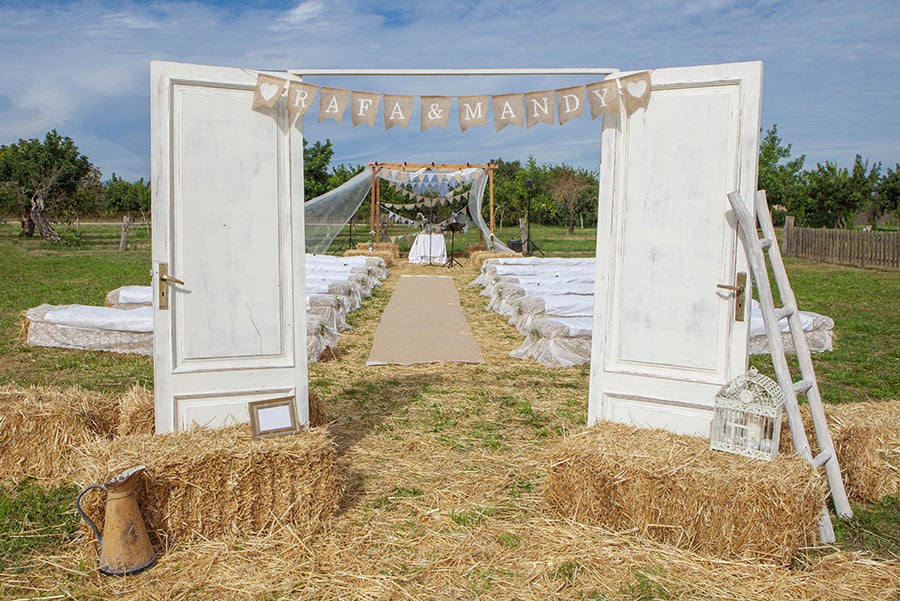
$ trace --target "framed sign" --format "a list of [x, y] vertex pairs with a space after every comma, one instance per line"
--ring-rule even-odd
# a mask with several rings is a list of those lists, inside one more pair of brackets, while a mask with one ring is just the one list
[[255, 439], [271, 437], [297, 433], [301, 430], [298, 421], [294, 397], [286, 397], [252, 402], [248, 403], [251, 427]]

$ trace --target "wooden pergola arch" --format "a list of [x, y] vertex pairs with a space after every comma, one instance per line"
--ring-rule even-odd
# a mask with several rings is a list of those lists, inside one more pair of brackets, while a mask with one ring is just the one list
[[409, 163], [405, 162], [397, 163], [374, 162], [367, 165], [372, 171], [372, 181], [370, 199], [370, 232], [375, 232], [376, 241], [381, 242], [381, 228], [375, 225], [381, 223], [380, 200], [380, 187], [377, 183], [380, 171], [384, 169], [393, 170], [416, 171], [423, 169], [432, 169], [444, 171], [455, 171], [470, 168], [488, 170], [488, 180], [490, 215], [489, 225], [491, 235], [494, 235], [494, 198], [493, 189], [494, 183], [493, 174], [498, 165], [489, 163], [478, 164], [474, 163]]

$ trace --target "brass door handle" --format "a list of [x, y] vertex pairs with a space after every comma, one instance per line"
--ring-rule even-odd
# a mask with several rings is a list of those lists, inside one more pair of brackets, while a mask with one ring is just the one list
[[167, 310], [169, 307], [169, 285], [174, 284], [184, 286], [185, 282], [168, 274], [168, 263], [159, 263], [159, 277], [160, 283], [158, 291], [158, 305], [160, 310]]
[[747, 282], [747, 274], [744, 272], [737, 272], [735, 284], [717, 284], [717, 288], [735, 292], [735, 321], [745, 321], [745, 294]]
[[164, 282], [176, 284], [184, 286], [185, 284], [183, 281], [179, 279], [169, 275], [160, 274], [160, 280]]

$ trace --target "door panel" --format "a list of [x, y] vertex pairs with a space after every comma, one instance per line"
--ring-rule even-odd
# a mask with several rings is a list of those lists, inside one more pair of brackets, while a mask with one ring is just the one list
[[738, 252], [737, 235], [726, 194], [739, 189], [744, 197], [752, 200], [756, 185], [761, 67], [759, 63], [739, 64], [656, 70], [651, 74], [651, 96], [647, 107], [604, 127], [604, 158], [601, 171], [594, 333], [592, 354], [589, 424], [600, 418], [671, 429], [678, 432], [707, 435], [715, 393], [722, 384], [747, 368], [747, 321], [735, 321], [733, 293], [716, 288], [718, 283], [733, 283], [736, 271], [747, 271], [744, 256]]
[[[165, 309], [155, 302], [155, 376], [157, 432], [165, 432], [199, 425], [216, 426], [248, 420], [247, 402], [294, 395], [302, 423], [308, 419], [302, 190], [302, 135], [289, 125], [284, 110], [255, 111], [250, 108], [256, 79], [243, 70], [168, 63], [152, 63], [153, 229], [154, 296], [157, 300], [160, 285], [168, 286], [169, 306]], [[183, 284], [161, 284], [159, 274], [162, 262]]]

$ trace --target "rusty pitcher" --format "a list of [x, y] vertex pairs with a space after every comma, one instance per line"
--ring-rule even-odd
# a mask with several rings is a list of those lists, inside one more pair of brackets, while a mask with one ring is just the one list
[[[121, 472], [105, 484], [92, 484], [83, 489], [76, 498], [76, 509], [93, 531], [100, 546], [100, 555], [99, 570], [104, 574], [122, 576], [135, 574], [152, 566], [156, 560], [133, 490], [138, 475], [145, 470], [145, 465], [137, 465]], [[104, 531], [102, 536], [94, 523], [82, 510], [80, 502], [83, 495], [91, 489], [101, 489], [107, 492], [107, 500], [104, 523]]]

